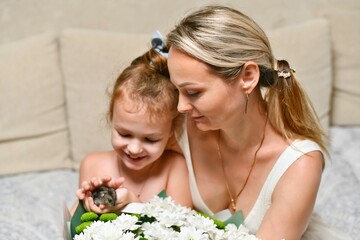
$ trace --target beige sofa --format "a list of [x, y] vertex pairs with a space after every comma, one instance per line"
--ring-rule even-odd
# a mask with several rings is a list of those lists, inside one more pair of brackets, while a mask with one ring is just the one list
[[[157, 0], [138, 1], [114, 0], [16, 0], [1, 0], [0, 5], [0, 173], [0, 185], [5, 186], [0, 192], [0, 223], [3, 227], [0, 234], [14, 234], [14, 239], [42, 239], [51, 234], [60, 239], [60, 231], [56, 226], [61, 224], [59, 199], [63, 198], [68, 206], [74, 201], [79, 163], [86, 153], [98, 150], [111, 149], [106, 113], [108, 101], [107, 91], [123, 67], [150, 47], [150, 38], [153, 31], [159, 30], [165, 34], [180, 18], [193, 9], [212, 2], [196, 0], [175, 1]], [[276, 57], [287, 59], [294, 68], [313, 102], [322, 124], [332, 137], [330, 148], [333, 155], [329, 170], [325, 171], [317, 207], [328, 220], [329, 224], [343, 228], [355, 238], [360, 235], [359, 224], [360, 207], [350, 206], [360, 199], [360, 194], [356, 188], [359, 184], [360, 98], [360, 2], [356, 0], [281, 1], [236, 1], [215, 1], [236, 7], [254, 18], [268, 33]], [[349, 186], [355, 189], [346, 191]]]

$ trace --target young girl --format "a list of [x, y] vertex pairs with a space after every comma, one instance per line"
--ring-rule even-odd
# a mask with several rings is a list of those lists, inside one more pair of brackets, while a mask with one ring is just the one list
[[[191, 206], [191, 198], [189, 190], [188, 176], [186, 164], [182, 155], [166, 149], [174, 133], [176, 123], [180, 116], [176, 109], [178, 95], [176, 90], [169, 80], [166, 58], [153, 48], [143, 55], [137, 58], [120, 74], [113, 88], [108, 114], [112, 131], [112, 145], [114, 150], [105, 152], [96, 152], [86, 156], [81, 163], [80, 170], [80, 188], [77, 193], [79, 200], [83, 200], [85, 209], [99, 213], [108, 212], [117, 212], [130, 202], [145, 202], [163, 190], [178, 203], [187, 206]], [[114, 206], [96, 205], [90, 192], [101, 185], [109, 186], [116, 189], [117, 198]]]

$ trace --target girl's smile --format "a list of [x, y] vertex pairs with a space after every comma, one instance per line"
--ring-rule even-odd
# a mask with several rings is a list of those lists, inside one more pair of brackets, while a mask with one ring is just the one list
[[144, 168], [160, 158], [166, 146], [168, 140], [172, 133], [172, 124], [166, 116], [152, 118], [150, 113], [146, 105], [137, 102], [127, 96], [123, 96], [115, 102], [112, 123], [112, 144], [120, 159], [127, 168], [135, 170], [139, 170]]

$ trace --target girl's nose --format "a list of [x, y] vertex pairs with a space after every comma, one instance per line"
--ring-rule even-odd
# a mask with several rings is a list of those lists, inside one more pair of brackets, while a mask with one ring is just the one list
[[141, 142], [137, 140], [133, 140], [132, 142], [131, 140], [127, 146], [128, 155], [129, 154], [134, 155], [141, 154], [143, 152], [143, 148]]

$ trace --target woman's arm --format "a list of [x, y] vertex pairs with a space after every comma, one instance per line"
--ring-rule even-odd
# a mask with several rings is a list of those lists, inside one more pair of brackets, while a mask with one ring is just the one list
[[312, 213], [321, 179], [323, 158], [322, 154], [318, 150], [304, 155], [293, 163], [281, 178], [274, 190], [272, 197], [272, 203], [267, 212], [261, 224], [259, 231], [257, 232], [257, 236], [263, 240], [277, 240], [281, 239], [292, 240], [299, 240], [306, 228], [309, 220]]

